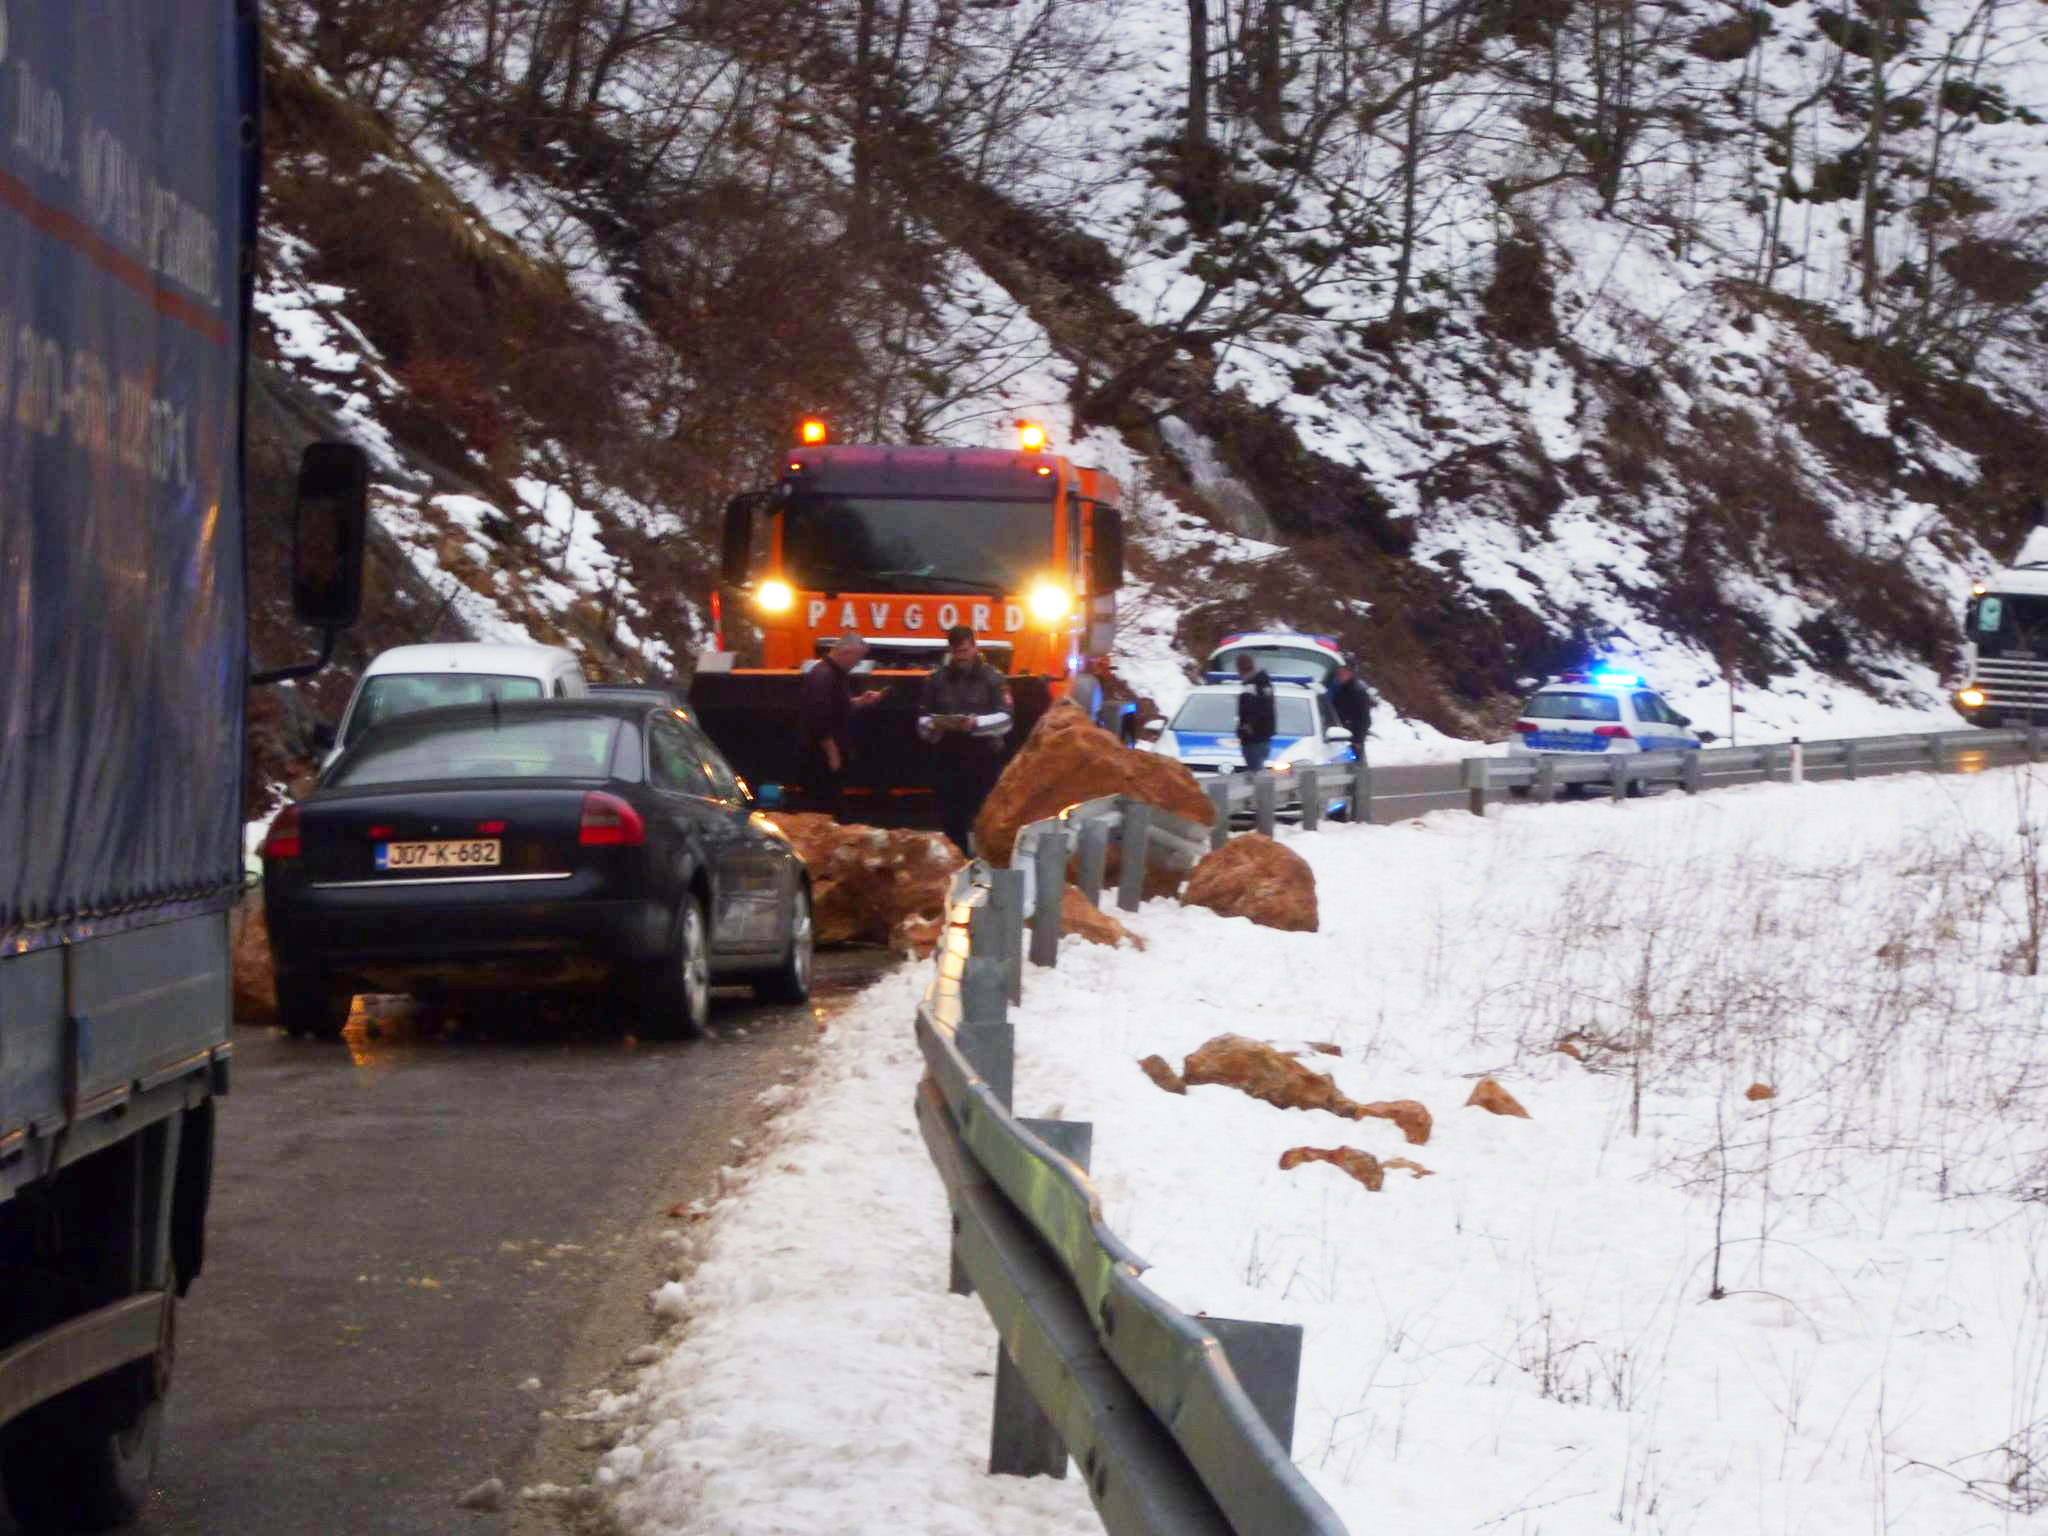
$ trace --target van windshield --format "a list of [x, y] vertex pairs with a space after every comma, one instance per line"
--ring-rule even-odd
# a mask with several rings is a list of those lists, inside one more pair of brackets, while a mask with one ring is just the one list
[[541, 698], [544, 690], [540, 678], [449, 672], [412, 674], [391, 673], [371, 678], [364, 683], [346, 729], [351, 738], [384, 721], [422, 710], [456, 705]]

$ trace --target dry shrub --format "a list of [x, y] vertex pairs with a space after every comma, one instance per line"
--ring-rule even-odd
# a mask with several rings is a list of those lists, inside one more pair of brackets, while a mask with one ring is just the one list
[[1730, 63], [1746, 57], [1771, 28], [1770, 15], [1760, 7], [1743, 11], [1700, 29], [1688, 45], [1691, 53], [1714, 62]]
[[1533, 348], [1554, 345], [1558, 338], [1554, 290], [1540, 238], [1532, 226], [1523, 224], [1497, 243], [1493, 275], [1481, 297], [1492, 333], [1512, 345]]

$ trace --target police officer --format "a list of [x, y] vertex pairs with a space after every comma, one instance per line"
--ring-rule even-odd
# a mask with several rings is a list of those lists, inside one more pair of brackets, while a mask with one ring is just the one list
[[1001, 752], [1015, 715], [1011, 693], [1002, 675], [980, 657], [973, 629], [958, 624], [947, 631], [948, 657], [924, 682], [919, 708], [918, 733], [934, 750], [934, 775], [944, 832], [964, 854], [969, 854], [972, 825], [1000, 770]]
[[1255, 772], [1264, 766], [1276, 728], [1276, 706], [1271, 677], [1262, 669], [1257, 667], [1250, 653], [1240, 652], [1235, 662], [1242, 686], [1238, 700], [1238, 735], [1246, 769]]
[[1371, 698], [1367, 687], [1358, 675], [1351, 659], [1347, 656], [1340, 664], [1326, 695], [1326, 702], [1336, 721], [1351, 733], [1353, 745], [1360, 759], [1364, 757], [1366, 741], [1370, 728]]

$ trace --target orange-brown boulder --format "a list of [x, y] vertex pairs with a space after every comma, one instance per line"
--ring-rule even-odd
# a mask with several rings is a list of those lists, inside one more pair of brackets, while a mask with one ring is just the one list
[[1760, 1082], [1752, 1084], [1745, 1092], [1745, 1098], [1752, 1102], [1756, 1102], [1776, 1098], [1776, 1092], [1774, 1088]]
[[816, 938], [822, 943], [867, 942], [887, 945], [906, 918], [941, 919], [952, 874], [967, 861], [942, 834], [843, 824], [818, 813], [779, 812], [768, 818], [787, 834], [808, 865], [812, 880]]
[[1409, 1100], [1375, 1102], [1357, 1106], [1357, 1118], [1382, 1118], [1393, 1122], [1411, 1145], [1422, 1145], [1428, 1142], [1433, 1126], [1433, 1119], [1426, 1107], [1417, 1101]]
[[1310, 1162], [1326, 1162], [1340, 1168], [1371, 1191], [1378, 1192], [1383, 1188], [1384, 1172], [1381, 1163], [1369, 1153], [1349, 1147], [1325, 1149], [1306, 1147], [1297, 1147], [1284, 1152], [1278, 1162], [1281, 1170], [1289, 1170]]
[[1434, 1122], [1425, 1106], [1412, 1099], [1360, 1104], [1338, 1091], [1329, 1075], [1316, 1072], [1275, 1046], [1231, 1034], [1215, 1037], [1185, 1059], [1183, 1071], [1186, 1083], [1227, 1085], [1281, 1108], [1322, 1109], [1350, 1119], [1383, 1118], [1393, 1122], [1411, 1145], [1426, 1144]]
[[1405, 1157], [1396, 1157], [1383, 1161], [1382, 1168], [1389, 1171], [1403, 1169], [1411, 1172], [1416, 1179], [1434, 1176], [1434, 1170], [1429, 1169]]
[[1078, 707], [1064, 701], [1047, 711], [1003, 772], [977, 818], [974, 831], [976, 850], [993, 865], [1008, 864], [1019, 830], [1077, 803], [1119, 793], [1208, 827], [1213, 822], [1213, 808], [1192, 775], [1180, 762], [1165, 756], [1124, 747], [1115, 735], [1092, 724]]
[[1113, 948], [1127, 941], [1140, 950], [1146, 948], [1143, 939], [1130, 932], [1118, 918], [1092, 905], [1077, 886], [1068, 884], [1062, 892], [1061, 934], [1076, 934], [1087, 942]]
[[1584, 1061], [1584, 1054], [1577, 1044], [1569, 1040], [1558, 1042], [1555, 1048], [1557, 1052], [1568, 1056], [1575, 1060]]
[[1496, 1115], [1524, 1118], [1530, 1118], [1527, 1112], [1514, 1097], [1491, 1077], [1485, 1077], [1477, 1084], [1466, 1102], [1467, 1107], [1481, 1107]]
[[1138, 1064], [1143, 1072], [1158, 1086], [1169, 1093], [1185, 1096], [1187, 1084], [1162, 1057], [1155, 1054], [1142, 1059]]
[[1293, 1109], [1321, 1109], [1356, 1120], [1362, 1107], [1341, 1093], [1328, 1075], [1314, 1071], [1272, 1045], [1228, 1033], [1211, 1039], [1186, 1058], [1182, 1074], [1190, 1085], [1212, 1084], [1232, 1087], [1278, 1107]]
[[1248, 833], [1236, 836], [1205, 856], [1196, 866], [1180, 898], [1187, 905], [1206, 907], [1222, 915], [1245, 917], [1262, 925], [1286, 931], [1313, 932], [1319, 927], [1314, 875], [1304, 859], [1261, 833]]
[[261, 896], [254, 892], [244, 896], [231, 915], [232, 1016], [235, 1022], [253, 1025], [272, 1025], [278, 1022], [273, 966]]
[[1342, 1046], [1329, 1042], [1320, 1042], [1312, 1041], [1307, 1043], [1309, 1049], [1317, 1053], [1340, 1058], [1343, 1054]]

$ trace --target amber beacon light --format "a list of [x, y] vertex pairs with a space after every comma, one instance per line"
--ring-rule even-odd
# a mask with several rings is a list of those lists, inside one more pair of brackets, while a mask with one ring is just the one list
[[801, 422], [798, 435], [802, 444], [806, 446], [816, 446], [824, 444], [828, 438], [827, 423], [820, 417], [807, 417]]
[[1044, 450], [1047, 445], [1047, 432], [1041, 424], [1025, 421], [1018, 423], [1019, 444], [1022, 451], [1029, 452], [1038, 452]]

